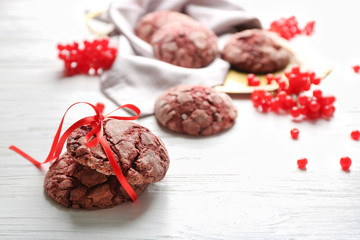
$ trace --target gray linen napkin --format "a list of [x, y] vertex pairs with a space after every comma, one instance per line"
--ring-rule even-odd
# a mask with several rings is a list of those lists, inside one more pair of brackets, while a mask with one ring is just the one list
[[119, 48], [118, 55], [112, 69], [102, 74], [100, 78], [100, 86], [103, 93], [110, 99], [119, 105], [130, 103], [137, 105], [142, 111], [141, 118], [153, 114], [153, 109], [156, 98], [165, 90], [171, 87], [181, 84], [197, 84], [211, 86], [222, 84], [229, 68], [229, 64], [218, 57], [213, 63], [206, 67], [198, 69], [185, 68], [166, 63], [155, 59], [153, 53], [151, 45], [136, 36], [134, 30], [138, 21], [146, 14], [150, 12], [164, 10], [172, 10], [184, 12], [193, 18], [199, 21], [212, 30], [219, 36], [219, 48], [221, 49], [224, 40], [229, 33], [248, 28], [262, 28], [259, 20], [247, 12], [236, 2], [228, 0], [122, 0], [115, 3], [112, 3], [107, 13], [109, 20], [115, 25], [117, 33], [120, 33], [119, 40]]

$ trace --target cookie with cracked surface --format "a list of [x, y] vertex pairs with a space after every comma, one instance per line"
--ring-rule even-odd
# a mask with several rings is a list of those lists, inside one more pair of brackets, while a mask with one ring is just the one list
[[217, 91], [210, 87], [190, 85], [180, 85], [170, 89], [165, 92], [156, 100], [155, 107], [155, 115], [158, 122], [169, 129], [177, 132], [192, 135], [211, 135], [233, 126], [237, 116], [237, 110], [231, 99], [227, 94]]
[[200, 68], [208, 66], [218, 55], [218, 45], [217, 36], [210, 30], [199, 23], [177, 22], [172, 22], [159, 28], [153, 35], [151, 43], [156, 58], [171, 64], [188, 68]]
[[147, 14], [143, 17], [141, 18], [136, 27], [135, 32], [138, 37], [147, 42], [150, 43], [153, 35], [160, 27], [171, 22], [177, 21], [182, 22], [194, 22], [196, 21], [187, 15], [178, 12], [172, 11], [158, 11], [156, 12], [152, 12]]
[[[90, 209], [100, 209], [113, 207], [126, 201], [132, 200], [130, 198], [115, 176], [108, 176], [100, 173], [88, 167], [84, 166], [73, 160], [71, 156], [67, 153], [65, 153], [52, 163], [46, 175], [44, 182], [45, 190], [49, 196], [62, 205], [66, 207]], [[131, 185], [138, 196], [146, 189], [147, 184], [143, 184], [141, 185]]]
[[222, 52], [222, 58], [230, 63], [235, 69], [256, 74], [263, 74], [277, 71], [285, 68], [290, 61], [291, 53], [276, 42], [267, 31], [258, 29], [249, 29], [233, 34], [229, 39], [225, 45]]
[[[124, 175], [129, 183], [134, 185], [143, 184], [148, 184], [162, 180], [167, 172], [169, 165], [169, 157], [166, 149], [162, 141], [149, 130], [141, 125], [128, 121], [112, 119], [106, 119], [104, 122], [104, 136], [112, 150], [116, 159], [120, 166]], [[92, 148], [87, 148], [84, 141], [85, 135], [91, 131], [91, 126], [82, 126], [74, 131], [68, 138], [67, 147], [68, 153], [70, 153], [74, 160], [99, 172], [106, 175], [115, 175], [107, 157], [101, 145], [99, 144]]]

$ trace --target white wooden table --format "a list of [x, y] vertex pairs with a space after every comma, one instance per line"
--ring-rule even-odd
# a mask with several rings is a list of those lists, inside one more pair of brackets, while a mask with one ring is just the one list
[[[84, 24], [83, 18], [84, 8], [103, 9], [109, 2], [91, 1], [0, 0], [0, 204], [0, 239], [360, 239], [360, 142], [351, 141], [349, 134], [353, 129], [360, 129], [360, 75], [355, 75], [350, 66], [360, 63], [359, 4], [354, 1], [288, 1], [243, 1], [244, 6], [259, 17], [266, 28], [273, 19], [295, 15], [303, 24], [309, 20], [316, 20], [316, 34], [310, 38], [299, 37], [292, 42], [293, 46], [303, 49], [302, 53], [314, 60], [334, 66], [334, 71], [321, 85], [322, 91], [337, 96], [335, 117], [328, 121], [294, 123], [288, 115], [261, 114], [255, 111], [247, 98], [233, 98], [239, 110], [238, 121], [232, 129], [216, 136], [201, 138], [187, 137], [173, 134], [160, 128], [152, 116], [138, 121], [163, 139], [170, 153], [171, 163], [167, 176], [164, 180], [149, 187], [136, 203], [129, 203], [110, 209], [95, 211], [74, 210], [63, 208], [47, 197], [43, 190], [44, 173], [7, 148], [13, 143], [38, 159], [43, 159], [48, 152], [56, 128], [65, 109], [75, 101], [104, 102], [110, 111], [116, 106], [101, 94], [97, 77], [77, 76], [65, 79], [61, 74], [62, 64], [57, 58], [56, 43], [83, 39], [91, 37]], [[345, 155], [352, 157], [353, 163], [349, 172], [342, 171], [338, 160]], [[306, 156], [309, 161], [307, 171], [297, 169], [296, 160]], [[289, 130], [294, 127], [301, 129], [299, 141], [290, 140]], [[67, 119], [68, 125], [79, 118], [78, 112], [73, 112]]]

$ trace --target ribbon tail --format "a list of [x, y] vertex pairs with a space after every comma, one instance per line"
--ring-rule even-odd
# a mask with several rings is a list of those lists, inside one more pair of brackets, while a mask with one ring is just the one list
[[60, 155], [63, 147], [68, 137], [73, 131], [79, 127], [90, 123], [96, 119], [93, 117], [86, 117], [82, 119], [81, 119], [68, 128], [65, 132], [61, 137], [59, 140], [59, 136], [56, 136], [57, 140], [56, 140], [55, 144], [53, 144], [47, 157], [45, 161], [44, 162], [40, 162], [36, 160], [21, 150], [17, 147], [13, 145], [12, 144], [9, 148], [17, 153], [32, 163], [36, 166], [39, 167], [43, 164], [58, 158]]
[[123, 174], [121, 169], [120, 169], [119, 165], [116, 160], [111, 149], [106, 140], [102, 135], [100, 138], [100, 142], [108, 158], [112, 168], [113, 169], [116, 176], [122, 186], [125, 190], [126, 192], [132, 200], [134, 203], [137, 199], [137, 195], [131, 186], [128, 182]]
[[39, 162], [21, 150], [15, 146], [13, 145], [12, 145], [8, 148], [14, 151], [25, 158], [26, 159], [32, 163], [37, 167], [40, 168], [42, 163], [40, 162]]

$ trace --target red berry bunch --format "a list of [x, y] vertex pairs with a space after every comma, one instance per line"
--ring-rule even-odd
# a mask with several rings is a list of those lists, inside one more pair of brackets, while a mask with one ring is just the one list
[[293, 107], [290, 112], [291, 115], [296, 118], [300, 115], [298, 113], [305, 116], [310, 119], [316, 119], [321, 117], [325, 118], [329, 118], [332, 117], [335, 111], [335, 107], [333, 105], [336, 99], [334, 96], [323, 96], [321, 90], [315, 90], [313, 91], [313, 95], [314, 96], [310, 97], [304, 95], [300, 95], [298, 98], [298, 107]]
[[321, 117], [325, 118], [329, 118], [334, 115], [335, 108], [332, 104], [336, 101], [334, 96], [323, 96], [322, 91], [320, 90], [314, 90], [311, 97], [299, 94], [310, 89], [312, 83], [313, 84], [318, 85], [322, 80], [316, 76], [314, 72], [301, 72], [299, 67], [295, 66], [289, 71], [284, 74], [289, 81], [284, 80], [279, 76], [274, 76], [271, 74], [266, 75], [267, 82], [271, 84], [272, 80], [277, 82], [279, 86], [278, 92], [274, 95], [263, 90], [256, 90], [252, 92], [251, 99], [255, 108], [262, 112], [266, 112], [270, 111], [277, 112], [282, 111], [289, 112], [295, 118], [302, 116], [309, 119], [316, 119]]
[[321, 78], [316, 76], [314, 72], [301, 72], [299, 66], [294, 66], [291, 70], [284, 73], [284, 74], [287, 79], [287, 86], [285, 82], [285, 84], [279, 84], [283, 82], [281, 78], [278, 81], [279, 87], [280, 89], [285, 91], [289, 94], [294, 94], [298, 95], [300, 93], [304, 91], [308, 91], [310, 89], [311, 85], [311, 84], [318, 85], [320, 84], [321, 80]]
[[294, 99], [284, 91], [279, 91], [275, 97], [270, 93], [263, 90], [254, 90], [251, 96], [251, 99], [255, 108], [262, 112], [269, 112], [267, 111], [279, 112], [279, 110], [289, 111], [293, 106], [296, 106], [296, 103]]
[[308, 36], [312, 34], [314, 31], [315, 21], [311, 21], [307, 23], [303, 29], [299, 29], [298, 22], [295, 16], [291, 16], [293, 17], [286, 18], [282, 18], [278, 20], [273, 21], [270, 25], [269, 31], [275, 32], [279, 34], [282, 38], [289, 40], [293, 38], [297, 35], [299, 35], [304, 34]]
[[57, 48], [59, 51], [58, 58], [64, 61], [64, 73], [66, 76], [70, 76], [78, 74], [85, 74], [94, 75], [101, 74], [103, 70], [110, 69], [116, 57], [117, 49], [112, 47], [108, 47], [109, 41], [106, 37], [103, 39], [97, 39], [91, 42], [87, 41], [83, 41], [83, 46], [79, 46], [78, 42], [73, 42], [72, 44], [68, 44], [64, 45], [58, 44]]
[[360, 65], [355, 65], [352, 67], [355, 73], [360, 73]]
[[268, 112], [269, 110], [274, 111], [272, 108], [273, 96], [272, 94], [263, 90], [256, 90], [252, 92], [251, 99], [254, 107], [258, 109], [262, 112]]

